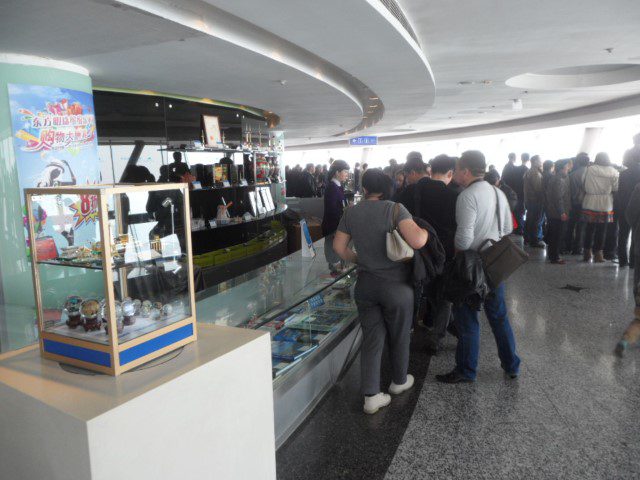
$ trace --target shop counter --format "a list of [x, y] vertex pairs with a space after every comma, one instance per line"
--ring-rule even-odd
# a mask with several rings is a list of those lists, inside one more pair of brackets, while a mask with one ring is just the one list
[[219, 479], [230, 478], [275, 479], [274, 420], [269, 335], [259, 331], [207, 325], [198, 325], [198, 341], [168, 356], [117, 377], [78, 371], [43, 358], [36, 346], [0, 358], [0, 465], [2, 478], [21, 479], [165, 479], [186, 478]]

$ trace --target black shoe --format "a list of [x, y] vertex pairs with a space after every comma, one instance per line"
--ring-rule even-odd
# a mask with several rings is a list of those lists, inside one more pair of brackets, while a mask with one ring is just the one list
[[519, 377], [519, 373], [509, 372], [505, 372], [507, 376], [511, 379], [515, 379]]
[[431, 356], [437, 356], [440, 352], [442, 349], [441, 344], [437, 343], [428, 342], [426, 348], [426, 353]]
[[456, 338], [459, 338], [459, 335], [457, 329], [452, 321], [447, 327], [446, 331]]
[[436, 375], [436, 380], [441, 383], [451, 384], [464, 383], [472, 383], [475, 381], [466, 377], [461, 374], [456, 370], [454, 370], [447, 374]]

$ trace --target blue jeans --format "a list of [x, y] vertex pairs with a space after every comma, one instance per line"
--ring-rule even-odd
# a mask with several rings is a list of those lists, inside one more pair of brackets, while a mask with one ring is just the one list
[[[484, 300], [484, 309], [487, 316], [495, 339], [502, 368], [506, 373], [519, 373], [520, 359], [517, 355], [514, 335], [508, 317], [504, 296], [504, 286], [502, 283]], [[459, 336], [456, 352], [456, 370], [464, 376], [475, 381], [480, 345], [480, 335], [479, 312], [463, 304], [454, 308], [455, 321]]]
[[545, 217], [542, 205], [536, 204], [527, 205], [527, 217], [525, 227], [525, 240], [530, 243], [537, 243], [541, 241], [543, 237], [543, 228]]

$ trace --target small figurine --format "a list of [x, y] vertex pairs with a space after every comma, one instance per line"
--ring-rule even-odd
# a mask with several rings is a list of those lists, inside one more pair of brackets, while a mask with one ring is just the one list
[[[119, 301], [115, 301], [114, 307], [114, 311], [116, 319], [116, 328], [118, 335], [122, 334], [124, 329], [123, 312], [122, 306]], [[108, 320], [104, 314], [102, 322], [104, 326], [105, 332], [107, 334], [109, 333], [108, 324]]]
[[151, 319], [156, 320], [160, 318], [161, 314], [161, 310], [157, 308], [155, 306], [150, 309], [150, 315]]
[[135, 305], [131, 299], [127, 299], [122, 302], [123, 324], [126, 325], [134, 325], [136, 320], [135, 315]]
[[162, 308], [162, 312], [163, 316], [168, 316], [172, 314], [173, 310], [173, 309], [172, 305], [168, 304], [165, 304]]
[[83, 302], [80, 309], [81, 314], [84, 320], [83, 326], [85, 331], [90, 331], [99, 330], [101, 326], [101, 323], [98, 317], [100, 310], [100, 304], [98, 300], [94, 299], [88, 299]]
[[141, 308], [142, 304], [141, 300], [137, 299], [136, 298], [133, 302], [135, 309], [135, 315], [139, 315], [140, 313]]
[[66, 298], [64, 307], [67, 313], [68, 319], [66, 323], [69, 328], [74, 329], [78, 326], [82, 324], [82, 322], [80, 310], [83, 299], [78, 296], [73, 295]]
[[151, 308], [151, 304], [146, 301], [142, 303], [140, 311], [140, 316], [147, 318], [150, 316]]

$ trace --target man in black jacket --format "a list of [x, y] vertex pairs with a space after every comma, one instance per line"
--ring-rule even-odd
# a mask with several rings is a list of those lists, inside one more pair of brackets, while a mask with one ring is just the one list
[[517, 225], [515, 233], [522, 236], [524, 232], [524, 218], [526, 211], [524, 195], [524, 178], [529, 169], [527, 166], [531, 157], [526, 152], [521, 154], [521, 165], [517, 167], [514, 167], [507, 172], [507, 167], [503, 172], [502, 182], [507, 183], [516, 193], [518, 197], [518, 202], [515, 210], [515, 214]]
[[618, 249], [619, 267], [633, 266], [634, 258], [633, 246], [631, 252], [631, 257], [629, 260], [629, 239], [631, 232], [631, 226], [627, 221], [625, 217], [627, 207], [633, 191], [636, 185], [640, 183], [640, 147], [635, 147], [625, 152], [623, 163], [627, 169], [620, 174], [619, 181], [619, 187], [614, 199], [614, 207], [615, 215], [619, 225]]
[[[398, 199], [409, 211], [413, 215], [428, 222], [434, 229], [444, 248], [447, 260], [451, 260], [455, 256], [454, 240], [456, 228], [455, 216], [457, 193], [446, 186], [451, 182], [456, 160], [443, 154], [431, 160], [431, 178], [426, 175], [426, 166], [421, 159], [414, 158], [408, 159], [404, 167], [406, 178], [409, 183]], [[440, 348], [440, 342], [446, 334], [446, 330], [451, 318], [451, 303], [444, 300], [435, 300], [431, 298], [430, 305], [432, 324], [428, 331], [428, 351], [432, 354], [437, 354]]]
[[300, 187], [300, 192], [299, 196], [303, 198], [308, 198], [315, 197], [317, 193], [317, 186], [314, 174], [315, 174], [315, 168], [313, 164], [309, 163], [306, 167], [305, 171], [303, 172]]

